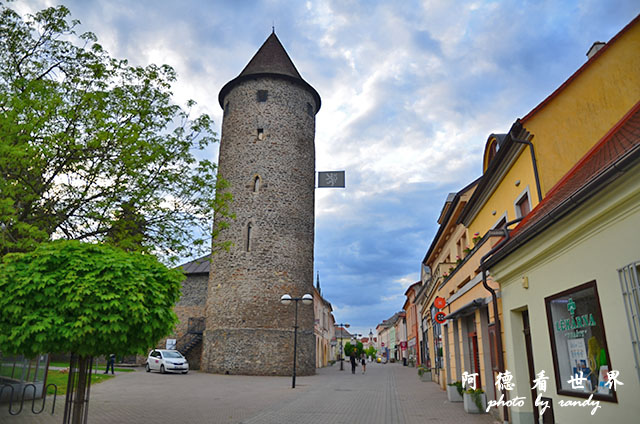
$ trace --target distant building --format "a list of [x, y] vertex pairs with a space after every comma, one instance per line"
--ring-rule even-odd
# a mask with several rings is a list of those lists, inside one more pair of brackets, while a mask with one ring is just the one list
[[319, 277], [313, 292], [314, 322], [314, 332], [316, 340], [316, 368], [326, 367], [332, 359], [331, 354], [331, 341], [335, 336], [334, 319], [332, 313], [332, 305], [322, 297], [320, 288]]

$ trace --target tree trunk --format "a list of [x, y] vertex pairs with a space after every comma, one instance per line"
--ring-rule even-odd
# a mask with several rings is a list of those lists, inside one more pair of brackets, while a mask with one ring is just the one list
[[67, 391], [63, 424], [86, 424], [87, 420], [90, 385], [91, 371], [93, 359], [91, 356], [78, 356], [72, 353], [70, 363]]

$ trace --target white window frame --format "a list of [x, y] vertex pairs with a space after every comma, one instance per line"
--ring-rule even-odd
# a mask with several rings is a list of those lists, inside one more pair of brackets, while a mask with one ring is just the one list
[[496, 229], [498, 224], [502, 220], [504, 219], [507, 223], [509, 222], [508, 215], [508, 211], [504, 210], [506, 211], [496, 220], [491, 228], [492, 229]]
[[525, 189], [517, 196], [513, 203], [515, 212], [515, 217], [518, 218], [524, 217], [520, 214], [520, 211], [518, 205], [518, 204], [526, 194], [527, 198], [528, 197], [530, 209], [531, 210], [533, 209], [531, 193], [530, 195], [530, 188], [528, 184]]
[[622, 268], [618, 269], [619, 278], [620, 282], [622, 295], [629, 327], [631, 345], [632, 345], [638, 378], [640, 381], [640, 303], [638, 299], [640, 296], [640, 261], [636, 261]]

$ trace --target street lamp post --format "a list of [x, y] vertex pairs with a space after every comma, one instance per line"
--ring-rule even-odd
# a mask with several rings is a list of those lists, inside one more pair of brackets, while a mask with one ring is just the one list
[[289, 294], [285, 294], [281, 297], [280, 302], [284, 305], [290, 305], [291, 301], [295, 301], [295, 313], [294, 336], [294, 344], [293, 367], [292, 384], [292, 388], [295, 388], [296, 372], [296, 363], [297, 341], [297, 331], [298, 327], [297, 323], [298, 301], [302, 301], [304, 305], [309, 305], [313, 303], [313, 298], [310, 294], [306, 294], [299, 298], [292, 298]]
[[335, 324], [333, 325], [340, 328], [340, 336], [341, 341], [340, 348], [340, 370], [342, 371], [344, 370], [343, 365], [343, 353], [344, 349], [343, 344], [343, 329], [345, 328], [349, 328], [351, 324], [345, 323], [341, 323], [339, 324]]
[[[369, 338], [369, 346], [374, 346], [373, 340], [373, 336], [372, 329], [370, 329]], [[371, 358], [372, 360], [374, 359], [372, 358]]]

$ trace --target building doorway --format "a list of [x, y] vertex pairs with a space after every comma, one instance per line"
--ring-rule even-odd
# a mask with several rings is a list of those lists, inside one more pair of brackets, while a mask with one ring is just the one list
[[[536, 378], [535, 373], [535, 368], [533, 358], [532, 344], [531, 339], [530, 330], [530, 326], [528, 310], [524, 310], [522, 313], [523, 330], [525, 345], [528, 369], [529, 379], [530, 383]], [[531, 385], [531, 396], [533, 411], [533, 422], [538, 422], [538, 409], [535, 405], [535, 401], [537, 397], [537, 390], [533, 386], [533, 382]]]
[[476, 388], [482, 388], [481, 382], [480, 361], [479, 356], [478, 341], [477, 332], [473, 331], [468, 333], [468, 338], [471, 367], [471, 373], [477, 373], [476, 377]]

